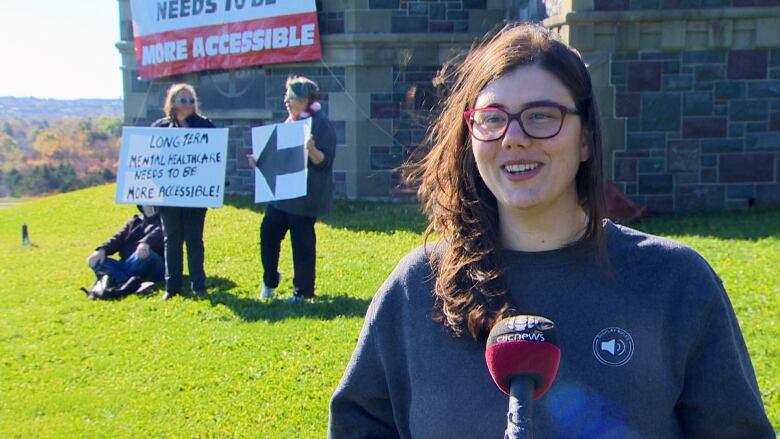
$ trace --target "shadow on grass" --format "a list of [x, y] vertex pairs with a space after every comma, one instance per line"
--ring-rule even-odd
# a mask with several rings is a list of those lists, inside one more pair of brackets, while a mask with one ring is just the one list
[[340, 317], [363, 317], [370, 303], [370, 299], [361, 299], [340, 295], [325, 295], [319, 296], [312, 302], [297, 303], [295, 304], [286, 302], [288, 297], [276, 298], [262, 303], [256, 298], [239, 297], [226, 290], [220, 290], [214, 289], [207, 298], [212, 306], [223, 305], [232, 310], [235, 315], [248, 322], [263, 321], [275, 322], [288, 319], [303, 318], [313, 318], [323, 320], [329, 320]]
[[[420, 234], [425, 230], [426, 220], [417, 203], [363, 202], [343, 200], [335, 200], [330, 213], [317, 220], [334, 228], [356, 231], [391, 234], [398, 231], [402, 231]], [[260, 213], [264, 212], [266, 204], [254, 204], [250, 196], [246, 195], [227, 195], [225, 199], [225, 204], [239, 209], [244, 209]]]
[[[318, 296], [314, 301], [295, 304], [287, 302], [288, 296], [261, 302], [256, 298], [240, 297], [230, 292], [237, 286], [234, 282], [227, 278], [216, 276], [207, 276], [208, 295], [203, 300], [195, 295], [186, 287], [178, 297], [185, 300], [209, 301], [212, 306], [222, 305], [232, 310], [236, 316], [246, 321], [251, 322], [263, 320], [272, 322], [294, 318], [317, 318], [323, 320], [328, 320], [340, 317], [364, 317], [371, 299], [360, 299], [349, 297], [345, 295], [328, 295]], [[164, 290], [164, 283], [158, 283], [154, 290], [142, 296], [149, 298], [159, 298]], [[188, 276], [184, 276], [182, 285], [189, 285]]]
[[[229, 279], [216, 276], [207, 276], [206, 284], [208, 291], [207, 298], [212, 292], [232, 290], [237, 285]], [[138, 296], [150, 299], [159, 299], [165, 291], [165, 281], [155, 283], [155, 285], [142, 293], [137, 293]], [[184, 275], [182, 279], [182, 284], [184, 287], [177, 297], [187, 300], [207, 300], [196, 297], [190, 287], [189, 275]], [[120, 300], [125, 297], [121, 297], [116, 299], [108, 299], [111, 300]]]
[[658, 216], [649, 218], [642, 223], [632, 223], [627, 226], [652, 234], [670, 236], [698, 236], [737, 240], [756, 240], [771, 237], [780, 238], [780, 208], [762, 208], [746, 210], [711, 213], [699, 213], [695, 214]]

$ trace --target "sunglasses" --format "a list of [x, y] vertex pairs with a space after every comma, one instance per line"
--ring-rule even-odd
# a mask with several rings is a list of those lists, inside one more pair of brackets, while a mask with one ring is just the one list
[[181, 98], [177, 98], [173, 101], [177, 104], [182, 105], [194, 105], [196, 101], [195, 98], [189, 97], [179, 97]]

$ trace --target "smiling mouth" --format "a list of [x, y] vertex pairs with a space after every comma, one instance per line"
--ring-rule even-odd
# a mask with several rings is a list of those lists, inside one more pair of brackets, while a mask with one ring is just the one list
[[504, 170], [511, 174], [520, 174], [533, 171], [542, 165], [539, 163], [530, 163], [528, 164], [515, 164], [507, 165], [503, 166]]

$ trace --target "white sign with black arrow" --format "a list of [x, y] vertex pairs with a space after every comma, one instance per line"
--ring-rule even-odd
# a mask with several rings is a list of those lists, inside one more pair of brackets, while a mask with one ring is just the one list
[[256, 127], [252, 129], [252, 144], [253, 154], [257, 159], [255, 171], [255, 203], [297, 198], [305, 196], [307, 189], [307, 159], [304, 144], [311, 131], [311, 119], [306, 119], [301, 121]]

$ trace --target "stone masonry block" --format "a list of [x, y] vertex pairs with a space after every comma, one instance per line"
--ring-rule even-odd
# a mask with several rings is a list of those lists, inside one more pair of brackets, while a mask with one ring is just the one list
[[675, 204], [679, 211], [711, 211], [722, 210], [725, 205], [725, 187], [721, 185], [696, 185], [692, 186], [679, 186], [675, 188]]
[[640, 195], [657, 194], [672, 194], [674, 186], [673, 181], [673, 176], [670, 174], [651, 174], [649, 175], [639, 175], [638, 182], [638, 191]]
[[680, 112], [681, 102], [680, 95], [676, 93], [644, 93], [642, 97], [642, 131], [675, 131], [680, 129], [680, 122], [681, 116]]
[[766, 121], [769, 115], [768, 106], [768, 101], [764, 100], [732, 100], [729, 105], [729, 116], [731, 121]]
[[754, 98], [766, 99], [769, 98], [780, 98], [780, 80], [769, 80], [765, 81], [748, 81], [748, 98]]
[[768, 47], [775, 48], [780, 46], [780, 18], [772, 17], [774, 18], [760, 18], [756, 20], [756, 27], [755, 31], [756, 45], [759, 47]]
[[753, 50], [733, 50], [729, 52], [728, 61], [728, 79], [767, 79], [768, 55], [768, 49], [755, 49]]
[[775, 132], [765, 132], [763, 133], [755, 133], [747, 134], [745, 142], [746, 150], [749, 151], [780, 151], [780, 136]]
[[378, 32], [384, 33], [391, 31], [391, 19], [392, 13], [388, 10], [352, 10], [344, 10], [345, 30], [346, 33], [355, 33]]
[[712, 96], [711, 93], [703, 92], [699, 92], [695, 93], [688, 93], [684, 95], [683, 104], [683, 114], [686, 116], [708, 116], [712, 114], [713, 108]]
[[727, 136], [727, 118], [723, 117], [685, 117], [683, 120], [683, 138], [719, 138]]
[[723, 154], [720, 158], [720, 181], [732, 183], [735, 182], [772, 182], [774, 178], [774, 154], [770, 153], [745, 153], [741, 154]]
[[662, 24], [661, 41], [661, 48], [669, 50], [677, 50], [685, 48], [686, 32], [686, 25], [684, 21], [667, 21]]
[[661, 81], [662, 63], [658, 62], [630, 62], [628, 66], [628, 91], [659, 91], [661, 87]]

